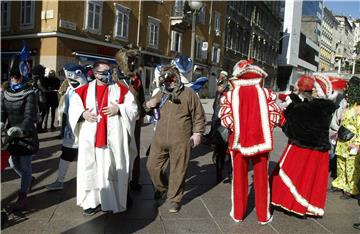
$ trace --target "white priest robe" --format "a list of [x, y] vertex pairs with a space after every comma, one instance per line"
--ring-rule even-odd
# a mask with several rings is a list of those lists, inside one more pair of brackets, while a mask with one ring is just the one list
[[97, 127], [97, 122], [92, 123], [85, 120], [81, 120], [83, 112], [87, 109], [93, 109], [93, 113], [97, 114], [96, 87], [96, 80], [80, 88], [76, 93], [73, 98], [69, 108], [69, 121], [75, 136], [75, 140], [79, 143], [77, 169], [77, 205], [81, 206], [83, 209], [94, 208], [101, 204], [101, 209], [104, 211], [121, 212], [126, 210], [127, 197], [129, 176], [132, 170], [133, 158], [137, 155], [134, 134], [135, 122], [138, 115], [138, 110], [136, 102], [132, 93], [124, 86], [117, 83], [108, 86], [108, 103], [112, 102], [116, 103], [120, 111], [118, 115], [107, 117], [107, 146], [101, 148], [95, 147], [95, 142]]

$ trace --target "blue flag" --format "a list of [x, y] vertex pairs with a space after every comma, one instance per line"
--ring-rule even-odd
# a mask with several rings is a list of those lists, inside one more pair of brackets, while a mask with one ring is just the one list
[[28, 60], [30, 56], [30, 52], [28, 47], [25, 41], [23, 41], [23, 47], [19, 54], [20, 61], [19, 68], [21, 74], [24, 78], [25, 81], [28, 81], [29, 79], [30, 67], [30, 63], [29, 65]]

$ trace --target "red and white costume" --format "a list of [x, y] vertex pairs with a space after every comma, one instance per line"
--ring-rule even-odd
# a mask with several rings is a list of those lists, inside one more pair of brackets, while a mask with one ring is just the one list
[[[136, 154], [136, 150], [134, 136], [135, 121], [137, 117], [138, 111], [137, 105], [133, 95], [124, 85], [118, 83], [102, 86], [96, 85], [96, 80], [76, 90], [76, 91], [69, 108], [69, 121], [75, 136], [75, 140], [79, 143], [77, 170], [77, 205], [81, 206], [84, 210], [90, 208], [94, 208], [101, 204], [101, 209], [104, 211], [121, 212], [126, 210], [127, 197], [129, 174], [131, 173], [133, 160], [130, 156]], [[85, 120], [80, 120], [82, 113], [87, 109], [93, 109], [94, 114], [101, 115], [98, 122], [89, 122]], [[111, 102], [116, 103], [119, 109], [119, 114], [110, 117], [103, 114], [102, 111], [103, 107], [107, 106]]]
[[262, 80], [268, 75], [263, 70], [256, 66], [251, 65], [251, 61], [246, 61], [240, 60], [234, 67], [233, 76], [229, 81], [231, 89], [221, 100], [219, 116], [223, 126], [231, 130], [229, 137], [229, 150], [231, 155], [233, 167], [232, 194], [232, 208], [230, 214], [233, 219], [238, 222], [244, 219], [247, 207], [248, 187], [248, 165], [251, 159], [254, 167], [254, 180], [256, 211], [260, 223], [265, 224], [271, 220], [271, 215], [269, 209], [270, 199], [270, 195], [268, 179], [268, 154], [273, 148], [273, 143], [272, 130], [275, 125], [279, 125], [283, 119], [281, 113], [280, 109], [275, 102], [276, 98], [275, 94], [269, 90], [261, 87]]
[[[307, 214], [314, 216], [323, 216], [326, 198], [328, 182], [328, 169], [330, 144], [328, 139], [330, 122], [335, 108], [335, 104], [327, 98], [333, 96], [331, 83], [327, 78], [319, 76], [312, 77], [306, 76], [301, 76], [297, 83], [300, 95], [291, 94], [292, 102], [283, 113], [287, 121], [282, 127], [284, 132], [288, 138], [289, 142], [278, 163], [271, 177], [271, 184], [272, 194], [271, 203], [286, 210], [302, 216]], [[315, 86], [318, 97], [322, 97], [308, 100], [304, 100], [302, 93], [306, 91], [312, 92]]]

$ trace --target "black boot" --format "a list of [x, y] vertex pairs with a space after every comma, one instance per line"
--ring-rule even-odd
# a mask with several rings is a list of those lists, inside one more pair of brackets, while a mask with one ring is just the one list
[[27, 193], [21, 192], [19, 192], [18, 198], [16, 202], [14, 204], [13, 203], [11, 207], [13, 211], [21, 211], [25, 210], [25, 209], [27, 205]]

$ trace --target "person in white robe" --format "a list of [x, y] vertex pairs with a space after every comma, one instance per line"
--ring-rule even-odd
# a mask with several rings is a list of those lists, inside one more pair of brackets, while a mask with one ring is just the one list
[[69, 109], [69, 121], [79, 146], [77, 170], [77, 204], [83, 208], [85, 216], [94, 214], [99, 210], [115, 213], [125, 211], [127, 206], [127, 198], [129, 178], [132, 169], [133, 159], [129, 157], [136, 154], [136, 149], [134, 137], [134, 132], [135, 122], [138, 117], [138, 108], [133, 94], [122, 84], [118, 82], [114, 82], [111, 77], [111, 73], [110, 64], [104, 61], [99, 61], [94, 64], [94, 74], [96, 79], [88, 84], [76, 90], [76, 94], [71, 103]]

